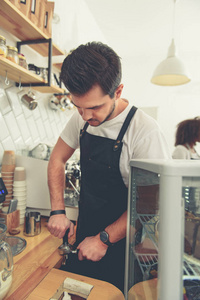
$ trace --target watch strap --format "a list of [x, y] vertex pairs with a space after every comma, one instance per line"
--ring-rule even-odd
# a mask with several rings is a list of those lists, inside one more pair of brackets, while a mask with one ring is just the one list
[[61, 214], [65, 214], [65, 210], [53, 210], [52, 212], [51, 210], [50, 216], [55, 215]]

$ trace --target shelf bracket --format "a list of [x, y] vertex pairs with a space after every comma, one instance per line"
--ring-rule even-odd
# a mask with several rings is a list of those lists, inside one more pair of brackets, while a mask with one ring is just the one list
[[[21, 86], [26, 87], [31, 85], [32, 86], [51, 86], [51, 81], [52, 63], [52, 39], [50, 38], [48, 39], [39, 39], [23, 41], [17, 42], [17, 45], [18, 53], [21, 53], [21, 47], [22, 45], [39, 44], [48, 43], [48, 82], [46, 83], [21, 83]], [[16, 86], [19, 86], [19, 83], [16, 83]]]

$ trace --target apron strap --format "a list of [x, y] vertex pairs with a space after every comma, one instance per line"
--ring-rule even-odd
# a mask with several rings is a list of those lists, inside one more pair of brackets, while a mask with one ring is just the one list
[[80, 130], [80, 139], [86, 131], [86, 130], [89, 125], [89, 124], [90, 123], [86, 122], [83, 128], [83, 129]]
[[117, 151], [122, 142], [122, 140], [127, 129], [130, 123], [130, 122], [134, 115], [137, 109], [137, 107], [133, 106], [132, 106], [124, 122], [117, 138], [117, 139], [114, 144], [113, 151]]
[[[123, 124], [116, 141], [115, 141], [113, 149], [115, 151], [117, 151], [121, 143], [125, 133], [128, 127], [130, 122], [134, 115], [138, 107], [132, 106]], [[86, 122], [83, 128], [80, 132], [80, 139], [86, 131], [90, 123]]]

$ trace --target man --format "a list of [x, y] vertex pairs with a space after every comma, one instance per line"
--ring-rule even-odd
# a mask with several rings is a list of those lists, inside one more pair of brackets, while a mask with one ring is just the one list
[[101, 43], [92, 42], [85, 45], [81, 45], [67, 56], [62, 66], [61, 79], [72, 96], [72, 103], [76, 106], [77, 110], [67, 124], [56, 144], [50, 158], [48, 169], [48, 180], [52, 210], [48, 225], [49, 231], [54, 235], [60, 238], [64, 236], [66, 230], [70, 228], [69, 237], [73, 234], [74, 227], [64, 212], [65, 207], [63, 198], [64, 192], [64, 172], [66, 162], [76, 149], [80, 147], [81, 181], [81, 188], [79, 206], [79, 216], [77, 224], [76, 241], [78, 252], [77, 257], [68, 259], [65, 270], [110, 282], [122, 290], [124, 285], [125, 245], [127, 218], [127, 192], [129, 168], [129, 161], [133, 158], [170, 158], [170, 152], [158, 124], [141, 110], [130, 106], [127, 100], [121, 98], [123, 87], [121, 80], [121, 65], [119, 56], [109, 47]]

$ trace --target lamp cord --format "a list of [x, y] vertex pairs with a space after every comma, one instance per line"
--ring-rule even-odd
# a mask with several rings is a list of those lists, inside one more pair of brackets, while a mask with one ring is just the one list
[[176, 2], [179, 0], [171, 0], [173, 1], [173, 5], [172, 20], [172, 39], [175, 39], [175, 25], [176, 11]]

